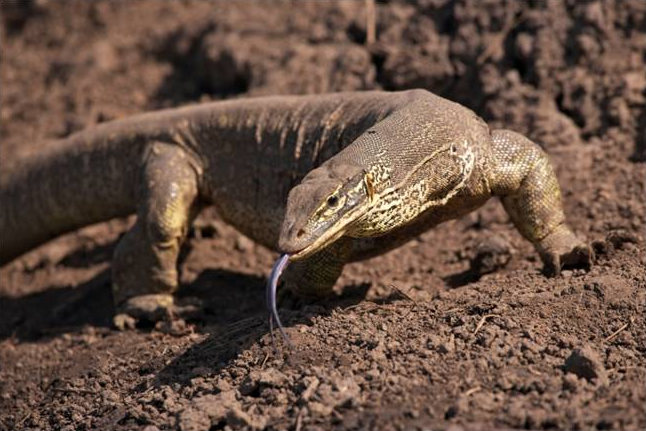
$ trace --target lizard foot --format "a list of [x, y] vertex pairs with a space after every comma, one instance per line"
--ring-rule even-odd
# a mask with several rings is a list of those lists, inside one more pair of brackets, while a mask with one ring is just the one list
[[173, 296], [170, 294], [146, 294], [136, 296], [128, 299], [117, 307], [117, 313], [113, 319], [114, 326], [121, 330], [133, 329], [139, 324], [148, 325], [160, 322], [170, 322], [176, 319], [194, 318], [200, 314], [202, 310], [202, 305], [198, 298], [184, 298], [180, 304], [175, 303]]
[[594, 253], [591, 246], [579, 239], [570, 229], [563, 225], [539, 242], [537, 247], [544, 264], [544, 272], [549, 276], [558, 276], [563, 268], [571, 268], [575, 267], [588, 269], [591, 267], [594, 257]]

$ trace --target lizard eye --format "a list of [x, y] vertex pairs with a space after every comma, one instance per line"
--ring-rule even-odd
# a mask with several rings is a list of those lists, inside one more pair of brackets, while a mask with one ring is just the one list
[[329, 207], [335, 207], [338, 205], [339, 201], [339, 200], [338, 196], [334, 195], [328, 197], [326, 202]]

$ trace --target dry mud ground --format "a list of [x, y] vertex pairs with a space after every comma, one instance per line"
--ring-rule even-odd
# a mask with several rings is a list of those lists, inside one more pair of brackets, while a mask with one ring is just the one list
[[268, 94], [423, 87], [471, 107], [496, 127], [508, 127], [529, 135], [549, 152], [563, 187], [567, 216], [577, 232], [593, 242], [598, 258], [591, 272], [575, 269], [548, 280], [531, 246], [516, 233], [497, 201], [470, 216], [441, 226], [390, 254], [348, 267], [339, 285], [340, 296], [322, 303], [307, 303], [287, 295], [280, 306], [295, 348], [275, 354], [269, 346], [263, 300], [264, 280], [276, 255], [250, 242], [206, 212], [193, 229], [182, 271], [182, 297], [198, 296], [205, 304], [193, 318], [156, 327], [120, 332], [111, 327], [110, 258], [116, 241], [130, 220], [118, 220], [81, 230], [44, 246], [0, 269], [0, 430], [73, 430], [366, 429], [644, 429], [646, 425], [645, 279], [646, 1], [462, 1], [426, 0], [414, 5], [397, 2], [377, 3], [377, 42], [367, 47], [364, 2], [181, 2], [177, 1], [79, 2], [39, 1], [2, 3], [1, 91], [2, 170], [82, 127], [144, 111], [207, 100]]

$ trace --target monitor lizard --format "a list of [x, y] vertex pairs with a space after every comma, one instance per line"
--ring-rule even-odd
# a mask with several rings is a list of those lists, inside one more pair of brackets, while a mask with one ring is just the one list
[[519, 232], [535, 246], [549, 274], [558, 274], [563, 264], [589, 266], [593, 257], [590, 247], [573, 233], [565, 221], [558, 182], [546, 154], [530, 140], [509, 130], [492, 130], [472, 110], [423, 90], [396, 92], [369, 91], [297, 96], [278, 96], [228, 100], [147, 113], [102, 124], [71, 135], [36, 156], [6, 170], [0, 179], [0, 230], [2, 237], [0, 265], [57, 236], [92, 223], [137, 213], [136, 222], [117, 244], [112, 263], [112, 290], [117, 307], [144, 318], [151, 305], [167, 310], [173, 307], [172, 293], [178, 288], [177, 258], [192, 221], [204, 205], [213, 204], [223, 220], [262, 245], [289, 254], [292, 262], [285, 275], [286, 285], [307, 296], [329, 293], [347, 262], [369, 258], [393, 249], [439, 223], [471, 212], [497, 195]]

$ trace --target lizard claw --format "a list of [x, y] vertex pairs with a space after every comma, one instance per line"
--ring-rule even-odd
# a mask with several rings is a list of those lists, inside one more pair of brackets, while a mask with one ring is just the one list
[[544, 272], [549, 276], [558, 276], [563, 268], [585, 268], [586, 270], [590, 268], [594, 259], [594, 253], [591, 247], [586, 243], [578, 238], [566, 227], [563, 226], [542, 240], [538, 246], [539, 252], [544, 263]]
[[195, 298], [185, 299], [182, 304], [176, 304], [171, 294], [147, 294], [145, 295], [139, 295], [128, 299], [117, 307], [117, 313], [113, 319], [114, 326], [121, 330], [134, 329], [139, 323], [148, 324], [152, 324], [164, 321], [168, 322], [178, 318], [194, 317], [202, 310], [201, 303]]

